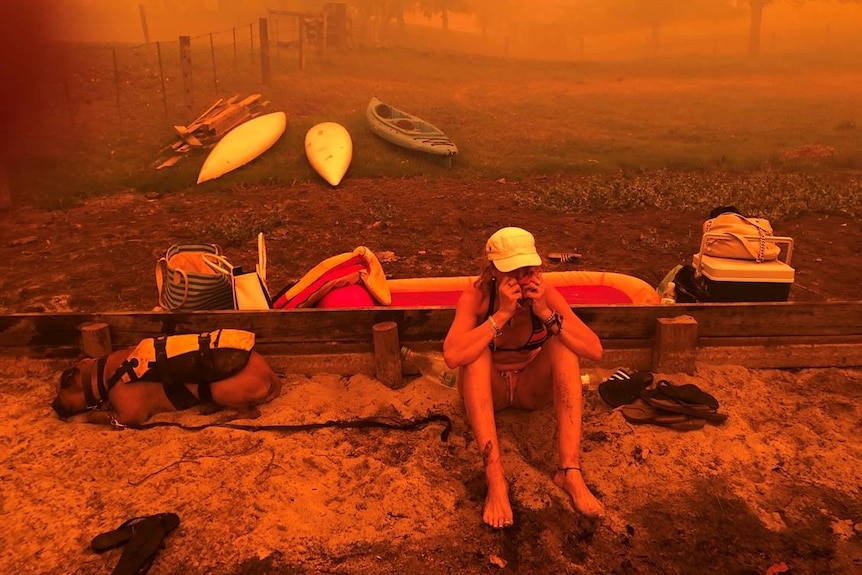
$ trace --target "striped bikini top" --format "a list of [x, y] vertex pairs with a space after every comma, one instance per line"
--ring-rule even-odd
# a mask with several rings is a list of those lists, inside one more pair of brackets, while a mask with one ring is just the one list
[[[531, 312], [532, 331], [527, 341], [521, 346], [517, 348], [503, 348], [495, 346], [495, 338], [490, 341], [489, 346], [492, 351], [505, 352], [510, 352], [531, 351], [540, 348], [549, 337], [548, 330], [542, 321]], [[491, 280], [488, 310], [483, 321], [486, 321], [495, 312], [494, 308], [496, 301], [496, 279]]]

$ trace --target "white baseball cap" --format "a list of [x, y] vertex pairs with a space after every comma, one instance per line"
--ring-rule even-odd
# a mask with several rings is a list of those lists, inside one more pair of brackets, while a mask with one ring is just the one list
[[486, 244], [486, 256], [498, 270], [505, 273], [522, 267], [542, 265], [542, 260], [536, 250], [533, 234], [523, 229], [516, 227], [505, 227], [494, 233], [488, 240]]

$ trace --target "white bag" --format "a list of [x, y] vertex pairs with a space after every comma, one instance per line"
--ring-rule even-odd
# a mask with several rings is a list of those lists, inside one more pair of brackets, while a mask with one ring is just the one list
[[202, 257], [212, 269], [229, 277], [231, 283], [233, 294], [234, 310], [262, 310], [271, 309], [271, 300], [266, 283], [266, 255], [265, 242], [263, 233], [258, 233], [258, 261], [253, 272], [243, 272], [241, 266], [233, 266], [225, 257], [206, 254]]

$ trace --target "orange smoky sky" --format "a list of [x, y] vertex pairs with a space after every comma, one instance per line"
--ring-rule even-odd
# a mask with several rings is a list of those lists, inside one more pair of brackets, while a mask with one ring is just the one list
[[44, 72], [49, 64], [46, 55], [46, 45], [51, 32], [52, 16], [49, 0], [1, 0], [0, 5], [0, 127], [4, 144], [0, 150], [4, 156], [15, 149], [15, 136], [33, 110], [33, 101], [42, 89]]

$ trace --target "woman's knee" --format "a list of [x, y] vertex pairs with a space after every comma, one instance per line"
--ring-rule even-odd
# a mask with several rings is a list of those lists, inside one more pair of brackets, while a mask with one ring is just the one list
[[579, 356], [575, 353], [559, 340], [552, 339], [546, 343], [552, 369], [562, 369], [569, 373], [573, 369], [579, 369]]
[[460, 368], [460, 374], [461, 379], [486, 379], [490, 380], [490, 376], [492, 365], [492, 358], [490, 350], [484, 350], [474, 361]]

